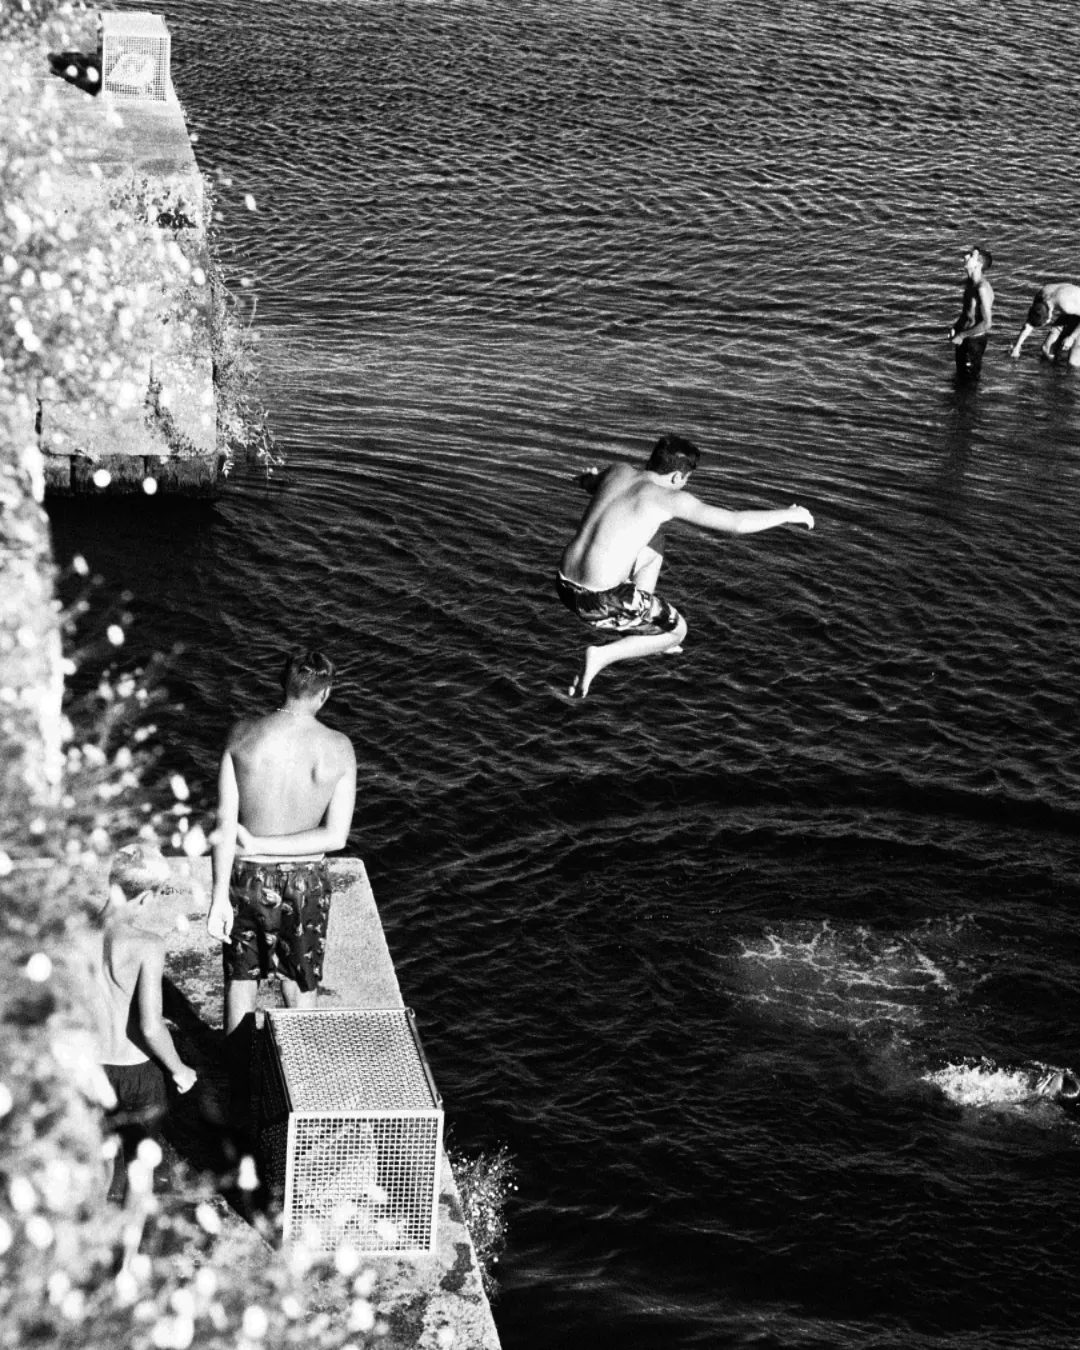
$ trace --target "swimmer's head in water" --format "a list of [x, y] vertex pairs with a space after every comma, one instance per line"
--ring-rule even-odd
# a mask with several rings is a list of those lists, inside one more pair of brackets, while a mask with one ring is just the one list
[[688, 475], [695, 470], [700, 459], [700, 452], [696, 446], [686, 438], [670, 433], [661, 437], [654, 446], [646, 466], [647, 470], [663, 475], [667, 475], [676, 472]]
[[1080, 1082], [1071, 1070], [1048, 1068], [1035, 1084], [1035, 1091], [1041, 1096], [1049, 1099], [1071, 1112], [1080, 1107]]
[[309, 650], [304, 652], [294, 652], [287, 658], [282, 676], [282, 687], [286, 697], [297, 699], [311, 698], [329, 690], [333, 683], [335, 671], [333, 663], [319, 651]]

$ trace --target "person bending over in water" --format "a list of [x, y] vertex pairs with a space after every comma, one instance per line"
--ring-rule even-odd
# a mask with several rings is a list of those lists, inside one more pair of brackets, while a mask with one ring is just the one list
[[1042, 355], [1050, 359], [1068, 352], [1070, 366], [1080, 366], [1080, 345], [1076, 342], [1080, 333], [1080, 285], [1062, 282], [1045, 284], [1035, 293], [1025, 323], [1010, 353], [1011, 357], [1019, 358], [1024, 341], [1037, 329], [1049, 324], [1050, 330], [1042, 347]]
[[970, 249], [963, 259], [967, 276], [960, 315], [948, 335], [954, 345], [957, 378], [964, 382], [976, 382], [979, 378], [984, 354], [992, 324], [993, 290], [984, 273], [992, 266], [992, 257], [988, 248], [977, 246]]
[[601, 471], [590, 469], [577, 480], [593, 498], [563, 553], [556, 579], [556, 590], [564, 605], [599, 633], [616, 637], [610, 645], [588, 646], [583, 669], [569, 688], [571, 697], [585, 698], [596, 676], [613, 663], [678, 650], [688, 628], [681, 614], [654, 592], [663, 560], [664, 527], [672, 520], [683, 521], [711, 531], [732, 535], [758, 532], [788, 523], [815, 524], [809, 511], [797, 505], [782, 509], [733, 511], [708, 505], [683, 490], [701, 455], [696, 446], [684, 437], [668, 434], [659, 438], [643, 470], [619, 462]]

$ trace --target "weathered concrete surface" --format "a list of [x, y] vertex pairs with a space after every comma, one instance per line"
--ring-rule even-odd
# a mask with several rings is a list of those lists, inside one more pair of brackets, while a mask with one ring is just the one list
[[[49, 167], [55, 203], [61, 212], [95, 194], [115, 212], [130, 285], [140, 287], [146, 321], [141, 334], [122, 351], [114, 382], [117, 393], [125, 383], [136, 387], [139, 397], [40, 402], [39, 437], [49, 493], [141, 492], [145, 478], [154, 477], [159, 490], [202, 495], [213, 492], [226, 458], [218, 448], [212, 345], [213, 298], [209, 282], [212, 266], [206, 239], [206, 196], [181, 107], [175, 96], [164, 102], [115, 100], [105, 92], [96, 98], [52, 75], [44, 58], [39, 79], [57, 106], [63, 162]], [[154, 265], [156, 251], [166, 246], [177, 259], [182, 241], [182, 273]], [[109, 483], [101, 487], [100, 469], [109, 472]]]
[[[440, 1331], [450, 1329], [455, 1350], [498, 1350], [499, 1339], [478, 1270], [474, 1248], [462, 1216], [460, 1198], [449, 1164], [443, 1156], [436, 1253], [418, 1258], [369, 1257], [363, 1264], [376, 1272], [377, 1282], [373, 1302], [388, 1329], [378, 1342], [388, 1350], [433, 1350], [448, 1343], [439, 1339]], [[183, 1000], [174, 1020], [182, 1054], [192, 1054], [200, 1076], [201, 1109], [206, 1118], [224, 1120], [226, 1088], [221, 1049], [222, 978], [219, 946], [206, 933], [205, 920], [210, 882], [209, 860], [174, 860], [174, 867], [192, 896], [183, 906], [189, 927], [171, 942], [166, 976]], [[334, 885], [324, 982], [319, 1002], [324, 1007], [400, 1007], [404, 1005], [366, 871], [360, 859], [335, 859], [330, 862]], [[228, 1210], [227, 1249], [240, 1268], [266, 1251], [262, 1237], [232, 1212]], [[274, 986], [266, 984], [261, 991], [261, 1008], [279, 1006]], [[423, 1037], [423, 1009], [417, 1019]], [[438, 1086], [437, 1063], [430, 1066]], [[200, 1025], [194, 1027], [189, 1019], [192, 1013]]]

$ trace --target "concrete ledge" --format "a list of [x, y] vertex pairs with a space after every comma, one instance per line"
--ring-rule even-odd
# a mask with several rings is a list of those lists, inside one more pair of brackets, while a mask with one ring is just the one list
[[334, 884], [334, 896], [329, 925], [322, 997], [331, 1006], [368, 1008], [405, 1007], [364, 864], [357, 858], [331, 861]]
[[[46, 490], [50, 496], [95, 495], [122, 495], [145, 491], [144, 485], [146, 478], [154, 478], [158, 491], [191, 497], [207, 497], [215, 495], [223, 475], [226, 456], [221, 452], [207, 456], [104, 455], [92, 460], [80, 453], [70, 455], [46, 453], [43, 457]], [[103, 469], [110, 474], [108, 485], [99, 488], [93, 476]]]
[[[95, 98], [51, 74], [43, 52], [40, 77], [41, 92], [55, 108], [63, 161], [48, 166], [52, 200], [59, 216], [87, 210], [88, 203], [115, 227], [118, 252], [114, 263], [125, 286], [140, 296], [138, 329], [127, 338], [116, 336], [116, 371], [93, 397], [70, 401], [41, 397], [38, 418], [38, 443], [46, 461], [46, 491], [65, 494], [99, 493], [93, 474], [107, 468], [110, 493], [140, 492], [150, 458], [164, 461], [168, 468], [153, 472], [159, 491], [201, 496], [216, 490], [227, 456], [219, 451], [213, 354], [215, 301], [208, 279], [214, 269], [207, 241], [206, 196], [180, 104], [175, 97], [156, 103], [115, 100], [106, 92]], [[160, 264], [163, 255], [174, 259], [167, 269]]]
[[[390, 1330], [379, 1342], [389, 1350], [417, 1347], [434, 1350], [444, 1329], [452, 1330], [456, 1350], [498, 1350], [499, 1341], [451, 1168], [443, 1156], [436, 1253], [419, 1258], [369, 1257], [363, 1263], [377, 1273], [377, 1287], [372, 1301]], [[186, 1030], [181, 1022], [174, 1023], [182, 1054], [192, 1054], [200, 1076], [201, 1108], [205, 1117], [224, 1120], [225, 1075], [220, 1033], [223, 999], [220, 947], [206, 934], [205, 921], [210, 885], [209, 859], [176, 859], [173, 867], [192, 899], [185, 905], [188, 928], [172, 942], [165, 974], [202, 1027]], [[405, 1006], [364, 864], [358, 859], [333, 859], [330, 864], [334, 887], [320, 1006], [381, 1008]], [[228, 1223], [228, 1243], [238, 1265], [267, 1258], [263, 1238], [234, 1214]], [[262, 985], [259, 1008], [278, 1006], [274, 985]], [[430, 1065], [438, 1086], [439, 1065]], [[423, 1009], [417, 1015], [423, 1037]]]

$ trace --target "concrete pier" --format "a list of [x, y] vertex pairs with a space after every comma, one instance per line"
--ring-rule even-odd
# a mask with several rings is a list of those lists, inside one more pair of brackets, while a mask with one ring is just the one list
[[[206, 195], [181, 106], [169, 82], [164, 100], [117, 99], [106, 90], [95, 97], [52, 73], [43, 52], [39, 75], [42, 91], [55, 105], [61, 159], [42, 166], [49, 174], [52, 206], [73, 218], [91, 202], [113, 222], [123, 287], [139, 295], [140, 326], [126, 342], [120, 332], [115, 370], [97, 395], [77, 400], [39, 396], [38, 440], [44, 461], [46, 491], [51, 494], [141, 492], [148, 477], [158, 491], [210, 496], [229, 460], [226, 448], [219, 443], [214, 366], [214, 334], [223, 297], [214, 295], [212, 261], [207, 242]], [[92, 49], [96, 35], [91, 31], [82, 49]]]
[[[451, 1169], [444, 1155], [442, 1162], [436, 1253], [416, 1258], [364, 1257], [364, 1266], [376, 1272], [376, 1287], [371, 1299], [388, 1331], [379, 1341], [390, 1350], [451, 1346], [458, 1350], [498, 1350], [499, 1341]], [[366, 871], [360, 859], [333, 859], [330, 863], [334, 889], [319, 1008], [401, 1008], [404, 1004]], [[191, 894], [187, 931], [171, 939], [166, 977], [208, 1032], [221, 1026], [223, 995], [220, 948], [206, 933], [205, 920], [210, 884], [209, 860], [175, 860], [174, 867]], [[214, 1035], [189, 1036], [181, 1054], [194, 1054], [204, 1115], [222, 1117], [227, 1093], [223, 1061], [213, 1053]], [[227, 1240], [230, 1257], [241, 1268], [266, 1251], [258, 1232], [229, 1211]], [[279, 1006], [276, 984], [266, 983], [261, 991], [262, 1008]], [[423, 1037], [423, 1009], [416, 1009], [420, 1033]], [[436, 1061], [430, 1065], [438, 1086], [439, 1067]], [[184, 1043], [184, 1027], [177, 1026], [178, 1038]]]

